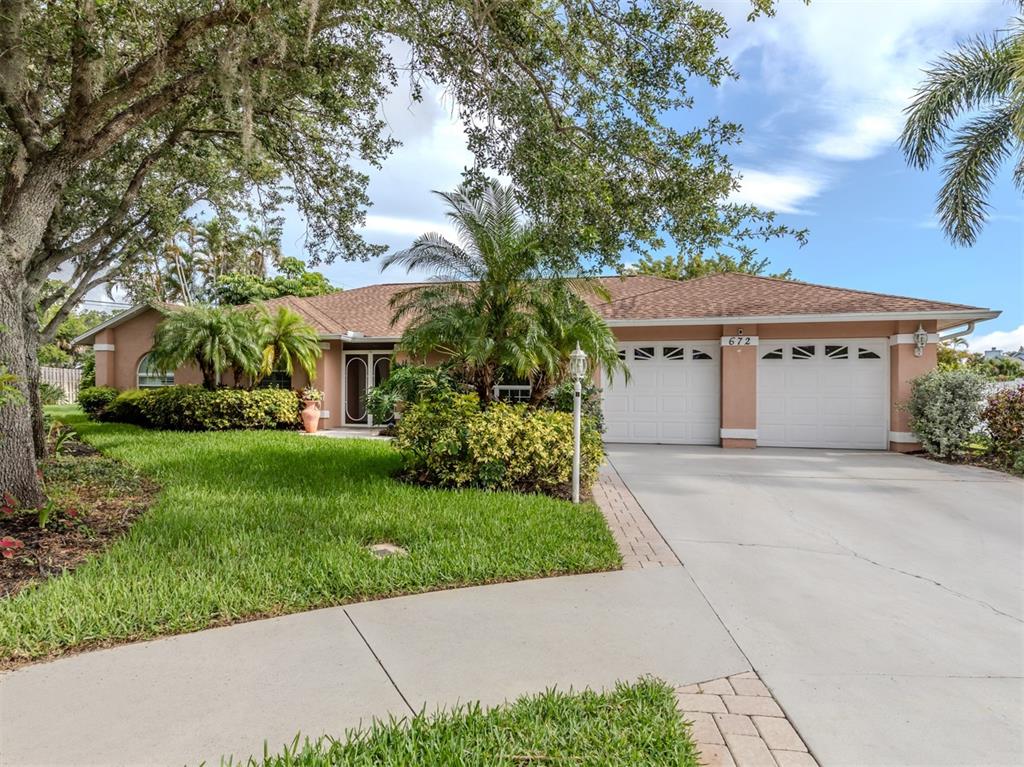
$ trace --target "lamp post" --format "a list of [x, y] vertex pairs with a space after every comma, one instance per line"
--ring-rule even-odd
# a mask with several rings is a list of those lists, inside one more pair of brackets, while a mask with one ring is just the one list
[[582, 389], [581, 382], [587, 371], [587, 356], [577, 343], [576, 348], [569, 354], [569, 371], [574, 383], [573, 420], [573, 441], [572, 500], [574, 504], [579, 504], [580, 488], [581, 419], [581, 395]]

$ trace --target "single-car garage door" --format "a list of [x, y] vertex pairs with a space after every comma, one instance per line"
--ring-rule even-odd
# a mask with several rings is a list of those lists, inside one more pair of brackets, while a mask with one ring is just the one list
[[670, 443], [677, 444], [719, 444], [720, 400], [720, 345], [716, 343], [693, 343], [683, 342], [659, 343], [637, 342], [620, 345], [619, 356], [626, 362], [631, 374], [628, 383], [620, 373], [604, 388], [603, 405], [606, 425], [605, 440], [611, 442]]
[[759, 346], [757, 421], [757, 444], [763, 446], [886, 449], [888, 445], [888, 346], [886, 340], [841, 340], [771, 341], [762, 338]]

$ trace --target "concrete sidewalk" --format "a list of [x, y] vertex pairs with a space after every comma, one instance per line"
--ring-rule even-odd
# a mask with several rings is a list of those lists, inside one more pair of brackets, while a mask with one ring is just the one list
[[223, 754], [241, 757], [262, 752], [264, 740], [273, 752], [296, 735], [343, 734], [344, 730], [378, 717], [475, 700], [491, 704], [554, 686], [599, 688], [650, 673], [680, 686], [749, 670], [747, 662], [682, 567], [555, 578], [454, 590], [327, 609], [84, 654], [15, 671], [0, 677], [0, 751], [4, 764], [195, 764], [204, 759], [215, 764]]

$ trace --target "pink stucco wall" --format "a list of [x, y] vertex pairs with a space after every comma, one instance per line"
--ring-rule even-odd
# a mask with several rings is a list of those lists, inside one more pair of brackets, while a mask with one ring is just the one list
[[[678, 326], [648, 326], [614, 327], [613, 332], [620, 341], [718, 341], [724, 336], [740, 334], [769, 339], [854, 338], [875, 338], [888, 340], [891, 336], [911, 334], [919, 327], [917, 321], [897, 322], [855, 322]], [[155, 310], [149, 310], [101, 333], [96, 338], [97, 345], [113, 345], [114, 351], [96, 351], [97, 384], [127, 389], [136, 387], [138, 362], [151, 349], [153, 332], [162, 315]], [[757, 382], [758, 346], [731, 348], [721, 348], [721, 427], [727, 429], [757, 429]], [[911, 380], [936, 366], [936, 344], [929, 344], [922, 357], [914, 357], [911, 343], [890, 346], [890, 431], [901, 433], [909, 431], [907, 414], [903, 406], [909, 394]], [[323, 354], [318, 363], [315, 385], [325, 392], [323, 409], [328, 412], [321, 425], [334, 428], [343, 424], [342, 381], [343, 343], [337, 339], [322, 342]], [[175, 383], [201, 383], [201, 376], [193, 365], [175, 371]], [[722, 439], [722, 447], [756, 447], [756, 441], [744, 439]], [[889, 449], [905, 451], [919, 448], [918, 444], [893, 442]], [[298, 389], [307, 384], [305, 373], [297, 371], [293, 378], [293, 386]], [[923, 327], [931, 333], [936, 333], [936, 322], [926, 322]]]

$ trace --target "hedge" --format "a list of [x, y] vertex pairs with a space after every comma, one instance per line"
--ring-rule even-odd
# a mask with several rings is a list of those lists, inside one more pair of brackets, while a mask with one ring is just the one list
[[[477, 396], [447, 393], [418, 403], [406, 409], [398, 423], [395, 444], [403, 458], [403, 472], [407, 479], [423, 484], [452, 488], [473, 487], [495, 490], [543, 493], [564, 498], [571, 496], [572, 438], [572, 418], [569, 414], [500, 403], [482, 409]], [[600, 434], [591, 422], [586, 422], [582, 432], [581, 489], [586, 493], [593, 483], [603, 456]]]
[[113, 387], [106, 386], [100, 387], [92, 386], [94, 387], [86, 387], [81, 389], [78, 396], [78, 401], [84, 412], [91, 417], [97, 417], [119, 394], [118, 390]]
[[274, 388], [250, 390], [224, 388], [210, 391], [200, 386], [188, 385], [119, 392], [104, 386], [102, 393], [88, 393], [81, 405], [91, 417], [98, 420], [122, 422], [168, 430], [195, 431], [241, 429], [278, 429], [295, 428], [300, 424], [298, 395], [292, 390]]

